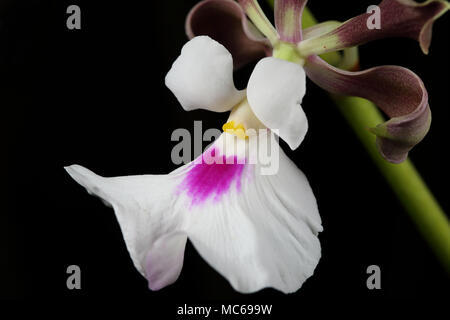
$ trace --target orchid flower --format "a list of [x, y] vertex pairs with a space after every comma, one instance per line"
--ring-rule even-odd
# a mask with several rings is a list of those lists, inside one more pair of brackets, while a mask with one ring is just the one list
[[312, 275], [321, 255], [320, 245], [317, 235], [323, 229], [314, 195], [305, 176], [280, 149], [278, 170], [272, 174], [262, 174], [262, 162], [251, 163], [249, 154], [256, 154], [259, 144], [254, 142], [256, 138], [265, 142], [274, 128], [293, 150], [300, 145], [307, 131], [307, 119], [300, 105], [306, 90], [306, 77], [301, 65], [271, 57], [264, 58], [258, 62], [249, 80], [247, 90], [238, 91], [233, 84], [233, 61], [230, 52], [222, 45], [206, 36], [198, 36], [187, 42], [166, 77], [166, 84], [186, 111], [200, 108], [217, 112], [231, 111], [228, 121], [223, 127], [224, 133], [197, 159], [166, 175], [150, 175], [109, 178], [101, 177], [78, 165], [67, 167], [68, 172], [79, 184], [114, 208], [134, 265], [148, 280], [151, 289], [157, 290], [175, 281], [180, 274], [186, 242], [189, 238], [202, 257], [228, 280], [236, 291], [253, 292], [270, 286], [286, 293], [296, 291], [308, 277]]
[[[417, 40], [423, 52], [427, 54], [431, 41], [433, 22], [447, 11], [450, 7], [448, 2], [440, 0], [429, 0], [423, 3], [418, 3], [412, 0], [383, 0], [379, 5], [382, 22], [381, 29], [369, 29], [366, 24], [372, 13], [365, 13], [341, 23], [334, 21], [328, 21], [306, 29], [301, 29], [302, 15], [307, 0], [275, 0], [275, 28], [270, 23], [256, 0], [239, 0], [240, 5], [233, 0], [204, 0], [195, 6], [188, 15], [186, 23], [186, 32], [189, 38], [200, 35], [207, 35], [220, 42], [229, 49], [235, 59], [235, 66], [239, 67], [266, 54], [304, 64], [304, 69], [308, 77], [319, 86], [332, 93], [362, 97], [374, 102], [391, 120], [370, 129], [377, 137], [377, 146], [380, 153], [388, 162], [399, 163], [406, 159], [409, 151], [426, 136], [431, 123], [431, 113], [428, 102], [428, 94], [422, 81], [416, 74], [405, 68], [397, 66], [381, 66], [362, 71], [355, 71], [359, 67], [357, 58], [352, 60], [352, 48], [370, 41], [387, 37], [405, 37]], [[323, 60], [317, 55], [348, 48], [341, 65], [345, 70], [334, 67]], [[259, 35], [254, 30], [260, 30]]]
[[[200, 157], [166, 175], [142, 175], [104, 178], [77, 164], [65, 168], [71, 177], [91, 193], [113, 207], [134, 265], [148, 281], [150, 289], [158, 290], [176, 281], [182, 269], [185, 246], [188, 238], [207, 262], [229, 281], [234, 290], [248, 294], [269, 286], [288, 294], [297, 290], [313, 273], [322, 253], [317, 234], [323, 230], [315, 197], [305, 176], [279, 148], [279, 169], [272, 175], [261, 174], [263, 164], [250, 162], [249, 156], [260, 145], [253, 142], [255, 138], [266, 142], [275, 131], [293, 150], [299, 147], [307, 132], [308, 122], [300, 104], [306, 91], [306, 75], [320, 86], [334, 93], [358, 95], [372, 100], [393, 119], [374, 128], [381, 154], [389, 161], [400, 162], [405, 158], [410, 149], [424, 137], [430, 125], [430, 112], [423, 83], [414, 73], [401, 67], [389, 66], [374, 68], [360, 72], [343, 71], [326, 63], [317, 55], [332, 50], [339, 50], [385, 36], [399, 35], [418, 38], [423, 49], [428, 49], [432, 22], [449, 7], [442, 1], [432, 0], [419, 5], [407, 0], [384, 0], [380, 6], [385, 15], [396, 18], [371, 35], [362, 25], [365, 15], [340, 23], [325, 23], [305, 30], [301, 30], [301, 19], [306, 0], [279, 0], [275, 2], [275, 28], [271, 24], [256, 1], [206, 0], [197, 5], [188, 15], [186, 26], [190, 41], [185, 44], [165, 79], [166, 86], [173, 92], [184, 110], [204, 109], [216, 112], [230, 112], [224, 131]], [[245, 90], [236, 90], [233, 81], [233, 69], [259, 58]]]

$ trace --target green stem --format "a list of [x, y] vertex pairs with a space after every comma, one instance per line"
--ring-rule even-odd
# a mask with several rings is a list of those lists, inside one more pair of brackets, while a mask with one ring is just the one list
[[400, 201], [420, 232], [436, 255], [440, 260], [446, 270], [450, 273], [450, 225], [448, 219], [413, 164], [409, 159], [400, 164], [393, 164], [388, 162], [381, 157], [377, 149], [375, 142], [376, 137], [366, 129], [374, 126], [385, 121], [383, 117], [374, 104], [367, 100], [355, 97], [332, 96], [332, 98], [347, 121], [354, 131]]
[[[380, 123], [384, 122], [384, 118], [375, 105], [371, 102], [362, 98], [331, 95], [331, 97], [343, 115], [394, 192], [416, 226], [446, 270], [450, 273], [450, 224], [447, 217], [413, 164], [409, 159], [400, 164], [389, 163], [380, 156], [375, 143], [376, 137], [366, 129], [375, 126]], [[303, 29], [318, 23], [314, 17], [306, 7], [303, 16]], [[332, 52], [320, 57], [331, 63], [336, 60], [337, 52]], [[268, 0], [269, 4], [273, 5], [273, 0]]]

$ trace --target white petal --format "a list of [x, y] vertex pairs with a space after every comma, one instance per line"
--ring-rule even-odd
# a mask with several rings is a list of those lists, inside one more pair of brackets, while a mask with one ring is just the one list
[[149, 281], [149, 285], [152, 290], [157, 290], [174, 282], [178, 277], [182, 268], [185, 246], [187, 238], [186, 233], [180, 232], [183, 218], [180, 214], [180, 207], [173, 195], [178, 180], [178, 176], [166, 175], [148, 175], [105, 178], [97, 175], [86, 168], [76, 165], [65, 168], [73, 179], [86, 188], [89, 193], [97, 196], [113, 207], [120, 226], [129, 252], [135, 266]]
[[259, 165], [246, 165], [240, 177], [240, 188], [230, 188], [229, 192], [223, 194], [219, 202], [210, 201], [198, 205], [189, 212], [188, 236], [202, 257], [228, 280], [236, 291], [247, 293], [254, 292], [266, 287], [272, 287], [286, 293], [297, 291], [306, 279], [312, 275], [321, 255], [320, 243], [317, 237], [322, 228], [315, 198], [305, 176], [287, 157], [280, 148], [279, 171], [273, 175], [260, 175]]
[[249, 81], [247, 91], [247, 99], [254, 113], [264, 125], [274, 130], [277, 130], [280, 137], [287, 142], [291, 149], [295, 149], [300, 145], [304, 138], [308, 128], [308, 124], [306, 116], [301, 106], [302, 99], [306, 91], [306, 76], [304, 70], [300, 65], [272, 57], [268, 57], [259, 61], [252, 74]]
[[231, 54], [224, 46], [207, 36], [198, 36], [186, 43], [182, 49], [181, 54], [173, 64], [171, 69], [166, 76], [165, 81], [166, 86], [173, 92], [182, 106], [187, 111], [198, 109], [204, 109], [219, 112], [224, 112], [229, 110], [243, 99], [245, 95], [245, 91], [239, 91], [235, 88], [233, 80], [233, 62]]
[[[320, 245], [317, 235], [322, 229], [316, 201], [306, 178], [279, 148], [279, 170], [272, 175], [261, 175], [261, 165], [239, 162], [247, 157], [248, 144], [253, 137], [245, 140], [237, 139], [232, 135], [225, 133], [202, 155], [203, 162], [196, 161], [184, 166], [168, 175], [103, 178], [80, 166], [71, 166], [66, 169], [72, 177], [89, 191], [113, 206], [120, 224], [128, 249], [136, 267], [148, 277], [151, 289], [158, 289], [175, 281], [181, 270], [186, 239], [187, 235], [203, 258], [227, 279], [236, 290], [242, 292], [253, 292], [266, 287], [272, 287], [286, 293], [298, 290], [306, 279], [311, 276], [320, 258]], [[213, 156], [224, 161], [220, 164], [204, 161]], [[230, 159], [234, 160], [233, 164], [223, 164]]]

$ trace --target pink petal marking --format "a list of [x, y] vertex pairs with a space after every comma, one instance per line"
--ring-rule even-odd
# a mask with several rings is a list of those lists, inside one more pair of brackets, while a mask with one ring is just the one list
[[[220, 201], [223, 195], [230, 191], [233, 183], [237, 190], [241, 191], [241, 178], [245, 164], [238, 160], [238, 156], [230, 156], [220, 155], [220, 150], [214, 147], [202, 154], [202, 161], [195, 161], [191, 164], [191, 168], [179, 186], [179, 191], [186, 191], [187, 195], [192, 199], [191, 205], [196, 205], [204, 203], [208, 198], [213, 197], [213, 201]], [[210, 160], [215, 158], [215, 161]]]

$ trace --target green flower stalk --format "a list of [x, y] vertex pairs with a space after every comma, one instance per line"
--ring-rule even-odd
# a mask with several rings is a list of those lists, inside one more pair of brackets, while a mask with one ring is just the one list
[[445, 269], [450, 273], [450, 226], [448, 218], [433, 195], [410, 159], [407, 159], [403, 162], [399, 164], [392, 164], [383, 159], [377, 151], [375, 142], [376, 137], [366, 129], [383, 121], [383, 117], [374, 104], [368, 100], [356, 97], [341, 96], [331, 95], [332, 98], [345, 118], [388, 183], [420, 232], [442, 264]]

